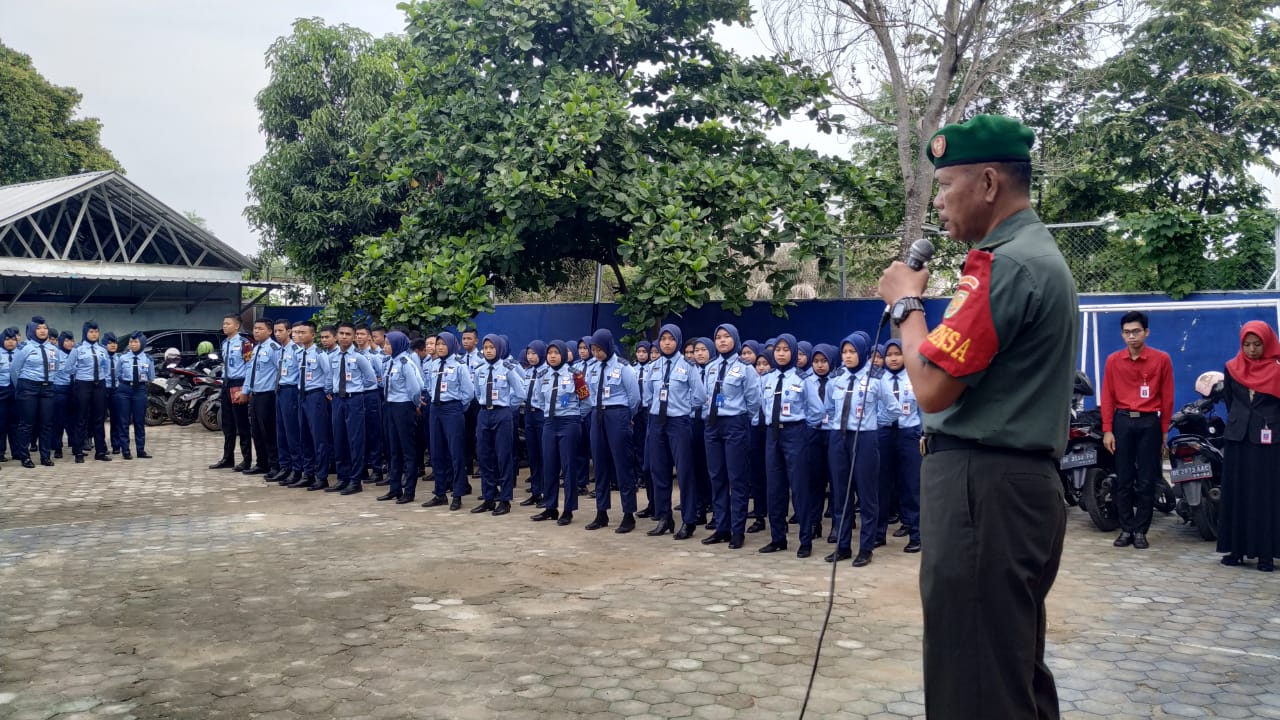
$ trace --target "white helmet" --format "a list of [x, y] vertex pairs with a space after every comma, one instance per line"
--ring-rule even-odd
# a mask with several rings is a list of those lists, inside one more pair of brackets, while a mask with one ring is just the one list
[[177, 361], [181, 360], [181, 353], [179, 349], [172, 347], [165, 349], [164, 358], [165, 362]]

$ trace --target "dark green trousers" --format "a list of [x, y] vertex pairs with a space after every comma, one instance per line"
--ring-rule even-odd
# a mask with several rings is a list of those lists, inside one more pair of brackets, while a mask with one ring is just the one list
[[928, 454], [922, 465], [920, 530], [924, 545], [920, 575], [924, 620], [924, 672], [926, 713], [929, 720], [1057, 720], [1060, 711], [1053, 676], [1044, 662], [1046, 619], [1045, 600], [1056, 577], [1063, 547], [1066, 515], [1060, 480], [1052, 460], [985, 450], [952, 450]]

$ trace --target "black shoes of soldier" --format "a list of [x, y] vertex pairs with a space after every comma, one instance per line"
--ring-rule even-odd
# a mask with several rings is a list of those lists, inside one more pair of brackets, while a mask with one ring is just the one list
[[1132, 545], [1134, 542], [1134, 534], [1127, 531], [1122, 531], [1113, 543], [1113, 547], [1126, 547]]
[[519, 503], [520, 507], [529, 507], [539, 505], [543, 500], [542, 496], [534, 494]]
[[[234, 461], [229, 458], [222, 458], [217, 462], [209, 466], [209, 469], [215, 470], [220, 469], [234, 468]], [[118, 450], [113, 452], [119, 452]]]
[[591, 531], [600, 529], [609, 526], [609, 519], [607, 513], [603, 511], [598, 511], [594, 520], [585, 527], [586, 530]]
[[707, 545], [713, 545], [723, 543], [730, 540], [730, 533], [716, 532], [710, 536], [702, 540], [700, 544]]
[[904, 525], [900, 525], [892, 534], [892, 536], [897, 538], [906, 537], [910, 533], [909, 529]]
[[831, 563], [846, 560], [852, 558], [852, 554], [851, 549], [837, 548], [837, 550], [825, 556], [824, 561]]
[[340, 482], [332, 487], [325, 488], [324, 492], [343, 492], [349, 487], [349, 483], [344, 481]]
[[649, 505], [639, 511], [636, 515], [637, 518], [646, 519], [653, 517], [654, 512], [652, 507], [653, 506]]
[[434, 495], [431, 499], [423, 503], [422, 506], [427, 508], [443, 506], [448, 504], [448, 501], [446, 497], [442, 495]]
[[28, 458], [21, 461], [22, 467], [29, 469], [33, 469], [35, 466], [34, 462], [29, 458]]
[[570, 511], [566, 511], [562, 514], [561, 514], [556, 523], [559, 526], [567, 526], [572, 523], [573, 517], [573, 513]]
[[903, 552], [908, 553], [919, 553], [921, 550], [921, 544], [920, 540], [912, 540], [903, 548]]
[[473, 514], [478, 514], [495, 510], [495, 503], [491, 500], [483, 500], [481, 504], [469, 510]]
[[758, 518], [746, 529], [746, 533], [751, 534], [763, 531], [767, 527], [764, 519]]
[[874, 547], [881, 547], [887, 545], [887, 539], [882, 537], [881, 538], [877, 538], [874, 544]]
[[77, 464], [83, 464], [85, 461], [85, 456], [82, 454], [78, 454], [74, 456], [74, 462]]
[[326, 491], [330, 490], [327, 480], [317, 480], [306, 486], [305, 487], [307, 491]]
[[674, 528], [673, 520], [669, 517], [665, 517], [659, 521], [657, 526], [646, 533], [649, 536], [657, 537], [672, 531]]
[[1133, 540], [1132, 544], [1135, 549], [1148, 549], [1150, 546], [1145, 533], [1139, 532], [1133, 534]]
[[510, 503], [505, 501], [499, 501], [493, 509], [491, 514], [494, 516], [501, 516], [510, 513], [511, 507]]
[[396, 504], [408, 504], [412, 503], [416, 500], [413, 495], [403, 495], [396, 500]]
[[619, 526], [615, 530], [615, 534], [626, 534], [632, 532], [635, 528], [635, 517], [633, 513], [625, 513]]
[[673, 537], [676, 540], [683, 540], [688, 539], [693, 536], [693, 535], [697, 529], [698, 525], [694, 524], [682, 524], [680, 530], [675, 533]]
[[[232, 468], [233, 472], [244, 473], [250, 469], [250, 465], [246, 462], [242, 462], [237, 464]], [[126, 459], [128, 458], [128, 454], [126, 451], [125, 454]]]
[[377, 497], [376, 500], [380, 501], [399, 500], [399, 495], [400, 494], [396, 493], [389, 492], [385, 494]]
[[542, 512], [531, 517], [531, 521], [537, 521], [556, 520], [559, 516], [558, 510], [554, 509], [544, 509]]
[[[246, 469], [242, 472], [246, 475], [257, 475], [266, 474], [268, 471], [264, 468], [255, 466]], [[141, 454], [138, 456], [141, 457]]]
[[837, 540], [835, 530], [833, 526], [832, 532], [827, 535], [826, 542], [829, 544], [835, 544]]
[[97, 454], [93, 457], [95, 461], [104, 461], [108, 462], [113, 459], [107, 454], [103, 453], [101, 454]]
[[358, 482], [353, 482], [345, 488], [340, 491], [339, 494], [344, 496], [356, 494], [362, 492], [362, 484]]
[[131, 453], [127, 450], [122, 450], [122, 458], [125, 460], [133, 460]]
[[812, 552], [812, 548], [811, 544], [801, 544], [797, 551], [797, 557], [802, 559], [810, 557]]
[[855, 567], [863, 567], [871, 563], [872, 559], [872, 552], [868, 551], [860, 551], [853, 561], [852, 566]]
[[450, 511], [456, 511], [461, 509], [462, 505], [461, 497], [455, 495], [450, 503], [449, 507]]
[[54, 467], [55, 465], [54, 461], [50, 459], [42, 459], [40, 463], [42, 466], [49, 467]]
[[744, 545], [745, 540], [744, 535], [732, 535], [728, 545], [729, 549], [734, 550], [741, 549]]
[[758, 550], [759, 553], [766, 554], [782, 551], [787, 549], [787, 543], [784, 541], [780, 543], [771, 542]]

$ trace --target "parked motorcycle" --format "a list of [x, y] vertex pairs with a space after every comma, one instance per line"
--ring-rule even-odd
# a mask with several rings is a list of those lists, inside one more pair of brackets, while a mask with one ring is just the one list
[[167, 401], [170, 393], [169, 378], [156, 377], [147, 383], [148, 398], [145, 421], [147, 426], [160, 426], [168, 420]]
[[216, 361], [206, 357], [186, 368], [170, 368], [171, 378], [175, 383], [166, 403], [168, 418], [177, 425], [182, 426], [190, 425], [199, 419], [202, 404], [219, 392], [219, 384], [215, 384], [216, 376], [219, 371]]
[[1078, 371], [1074, 382], [1072, 412], [1067, 450], [1059, 463], [1059, 471], [1068, 505], [1078, 505], [1089, 514], [1096, 527], [1103, 532], [1114, 531], [1119, 525], [1118, 515], [1113, 496], [1115, 481], [1114, 456], [1104, 448], [1100, 410], [1083, 410], [1084, 398], [1095, 396], [1095, 389], [1086, 373]]
[[198, 410], [198, 416], [201, 423], [206, 429], [212, 432], [218, 432], [221, 428], [221, 391], [224, 381], [222, 377], [223, 366], [219, 361], [218, 353], [210, 353], [206, 358], [217, 365], [210, 370], [212, 376], [210, 385], [213, 390], [212, 394], [201, 403]]
[[1225, 421], [1213, 413], [1214, 406], [1222, 399], [1224, 375], [1220, 372], [1210, 371], [1197, 378], [1196, 389], [1202, 398], [1186, 405], [1171, 418], [1171, 426], [1179, 433], [1168, 441], [1171, 468], [1170, 479], [1173, 484], [1176, 501], [1175, 511], [1184, 521], [1192, 523], [1204, 540], [1216, 540], [1224, 451], [1224, 437]]

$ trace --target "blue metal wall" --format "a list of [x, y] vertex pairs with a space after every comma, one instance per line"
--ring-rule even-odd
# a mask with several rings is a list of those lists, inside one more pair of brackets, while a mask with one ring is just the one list
[[[1277, 326], [1277, 307], [1218, 308], [1194, 309], [1197, 303], [1226, 301], [1231, 303], [1280, 302], [1280, 292], [1200, 293], [1178, 302], [1157, 294], [1093, 295], [1081, 297], [1082, 318], [1096, 313], [1098, 328], [1098, 364], [1104, 364], [1108, 353], [1124, 348], [1118, 325], [1123, 309], [1089, 311], [1090, 306], [1128, 304], [1150, 309], [1151, 345], [1171, 354], [1174, 364], [1178, 406], [1194, 399], [1194, 379], [1205, 370], [1219, 370], [1238, 349], [1240, 327], [1249, 320], [1260, 319]], [[764, 339], [788, 331], [805, 341], [834, 343], [856, 329], [873, 333], [885, 306], [878, 301], [866, 299], [804, 301], [790, 308], [786, 319], [773, 316], [767, 303], [757, 303], [736, 316], [713, 303], [671, 319], [682, 327], [686, 336], [709, 335], [717, 324], [729, 321], [738, 327], [744, 338]], [[507, 334], [514, 349], [522, 348], [533, 339], [576, 339], [599, 327], [610, 328], [619, 339], [627, 334], [617, 304], [566, 303], [501, 305], [492, 313], [476, 318], [480, 333]], [[1078, 365], [1088, 372], [1101, 388], [1101, 368], [1095, 365], [1092, 327], [1090, 323], [1076, 352]], [[262, 316], [295, 320], [310, 318], [318, 307], [264, 308]], [[926, 301], [926, 314], [931, 325], [939, 321], [948, 300], [938, 299]]]

